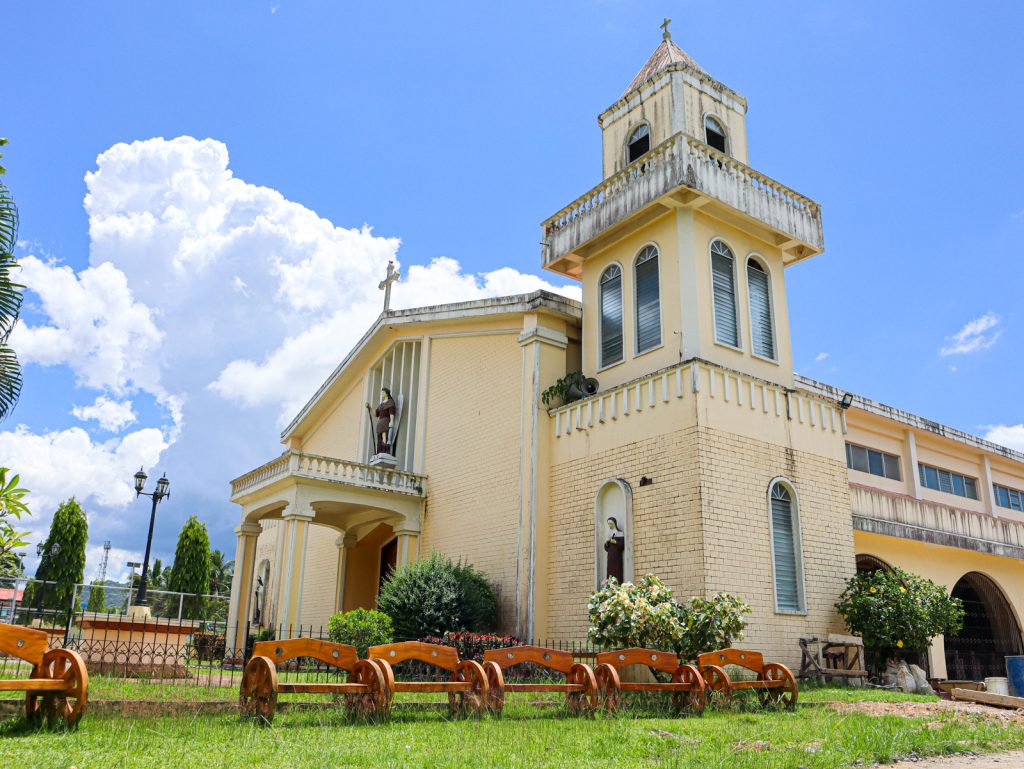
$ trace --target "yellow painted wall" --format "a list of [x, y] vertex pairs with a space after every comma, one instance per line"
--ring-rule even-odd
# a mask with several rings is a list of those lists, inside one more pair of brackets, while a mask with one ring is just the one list
[[314, 524], [309, 527], [302, 593], [301, 614], [301, 624], [315, 627], [326, 626], [336, 607], [336, 593], [338, 558], [338, 548], [336, 544], [340, 531], [326, 526]]
[[514, 621], [517, 530], [520, 512], [519, 488], [521, 435], [520, 428], [523, 356], [516, 333], [430, 339], [430, 368], [427, 395], [424, 471], [429, 476], [429, 493], [419, 549], [421, 559], [436, 550], [452, 559], [472, 563], [495, 583], [500, 593], [502, 623], [509, 627]]
[[362, 377], [355, 377], [344, 395], [317, 426], [306, 435], [301, 445], [301, 451], [335, 457], [353, 459], [360, 459], [363, 453], [361, 443], [365, 438], [363, 430], [366, 418], [365, 370]]
[[602, 137], [603, 147], [603, 178], [608, 178], [628, 165], [626, 143], [635, 128], [645, 122], [649, 124], [651, 131], [651, 149], [672, 136], [671, 114], [672, 110], [671, 90], [667, 79], [664, 79], [657, 91], [641, 100], [635, 100], [628, 112], [612, 122], [605, 124]]
[[[999, 586], [1013, 608], [1018, 626], [1022, 626], [1024, 614], [1024, 562], [1017, 559], [985, 554], [954, 548], [857, 531], [854, 535], [856, 553], [872, 555], [891, 565], [895, 565], [943, 585], [950, 591], [959, 579], [968, 572], [979, 572], [989, 577]], [[931, 672], [934, 676], [945, 677], [944, 640], [940, 637], [932, 646], [930, 657]]]
[[343, 608], [348, 611], [358, 608], [375, 608], [380, 574], [381, 547], [394, 537], [391, 527], [382, 523], [364, 536], [355, 547], [349, 549], [346, 560], [346, 575]]

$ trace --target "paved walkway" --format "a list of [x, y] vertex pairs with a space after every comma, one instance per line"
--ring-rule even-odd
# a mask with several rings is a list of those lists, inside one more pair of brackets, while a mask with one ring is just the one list
[[937, 758], [918, 761], [906, 761], [890, 765], [885, 769], [1012, 769], [1024, 767], [1024, 751], [1016, 751], [1007, 753], [992, 754], [980, 756], [968, 756]]

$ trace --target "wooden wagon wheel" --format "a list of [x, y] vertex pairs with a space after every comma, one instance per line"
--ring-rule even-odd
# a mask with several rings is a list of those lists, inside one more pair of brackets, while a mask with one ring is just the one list
[[706, 703], [706, 688], [704, 680], [697, 668], [691, 664], [683, 664], [675, 672], [672, 677], [672, 682], [686, 684], [690, 687], [687, 691], [673, 692], [672, 697], [673, 706], [677, 709], [688, 708], [693, 714], [702, 714]]
[[254, 656], [246, 666], [241, 684], [239, 702], [242, 713], [247, 716], [258, 719], [263, 723], [271, 724], [276, 710], [278, 691], [276, 668], [272, 660], [263, 656]]
[[782, 705], [791, 710], [795, 709], [798, 693], [797, 683], [792, 673], [786, 666], [779, 663], [766, 663], [758, 680], [782, 684], [771, 688], [758, 688], [758, 695], [762, 705], [775, 704]]
[[705, 694], [705, 699], [713, 698], [722, 700], [728, 703], [732, 698], [732, 689], [731, 682], [728, 675], [723, 668], [716, 665], [705, 665], [700, 670], [706, 687]]
[[379, 659], [370, 659], [368, 661], [377, 666], [383, 676], [384, 682], [384, 688], [387, 700], [385, 706], [385, 710], [389, 712], [393, 701], [395, 690], [395, 679], [393, 669], [389, 663], [385, 660]]
[[503, 673], [499, 665], [493, 661], [487, 661], [483, 665], [487, 681], [487, 708], [495, 715], [501, 715], [505, 701], [505, 683]]
[[595, 675], [589, 666], [579, 663], [574, 663], [567, 677], [567, 683], [585, 686], [583, 692], [567, 692], [567, 700], [569, 713], [580, 713], [593, 714], [597, 708], [598, 700], [598, 687]]
[[369, 660], [357, 660], [349, 680], [349, 682], [368, 686], [369, 692], [348, 694], [344, 697], [347, 711], [351, 714], [366, 718], [377, 716], [384, 716], [389, 712], [390, 699], [385, 677], [380, 667]]
[[621, 685], [617, 671], [610, 665], [605, 663], [598, 666], [595, 672], [596, 685], [599, 691], [603, 706], [606, 712], [613, 713], [618, 709], [621, 697]]
[[471, 712], [480, 713], [487, 704], [489, 687], [486, 673], [480, 664], [472, 660], [462, 660], [450, 680], [454, 682], [469, 682], [473, 685], [469, 691], [452, 692], [448, 693], [450, 707], [455, 714], [466, 715]]
[[[32, 716], [37, 722], [40, 715], [45, 716], [49, 725], [54, 726], [59, 721], [70, 727], [76, 727], [87, 706], [88, 674], [84, 661], [76, 651], [65, 649], [53, 649], [46, 652], [39, 670], [40, 677], [64, 681], [66, 687], [63, 691], [48, 693], [41, 696], [43, 702], [33, 704], [37, 709]], [[27, 700], [25, 709], [29, 710], [29, 705]]]

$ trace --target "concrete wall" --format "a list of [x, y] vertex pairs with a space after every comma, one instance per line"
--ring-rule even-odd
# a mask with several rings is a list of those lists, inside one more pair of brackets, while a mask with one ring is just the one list
[[455, 336], [430, 339], [430, 363], [426, 415], [426, 442], [424, 472], [429, 476], [429, 495], [419, 548], [421, 559], [435, 550], [455, 560], [467, 561], [486, 574], [500, 591], [502, 624], [514, 625], [514, 600], [516, 581], [516, 550], [519, 532], [520, 428], [523, 362], [516, 331], [482, 336]]

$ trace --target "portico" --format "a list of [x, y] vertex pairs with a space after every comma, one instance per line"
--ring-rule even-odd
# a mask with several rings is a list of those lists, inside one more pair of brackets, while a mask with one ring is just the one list
[[337, 532], [338, 555], [336, 564], [334, 610], [343, 608], [346, 590], [365, 593], [368, 586], [354, 583], [376, 577], [364, 572], [346, 580], [347, 553], [358, 549], [361, 541], [372, 533], [397, 537], [395, 566], [401, 566], [417, 557], [426, 482], [422, 475], [292, 450], [233, 481], [231, 500], [242, 507], [242, 522], [237, 528], [236, 566], [228, 626], [234, 637], [228, 648], [241, 649], [244, 643], [246, 619], [250, 616], [257, 538], [272, 521], [277, 530], [277, 546], [268, 584], [264, 585], [266, 605], [262, 612], [264, 626], [275, 628], [279, 638], [303, 625], [302, 606], [308, 548], [311, 526], [325, 526]]

